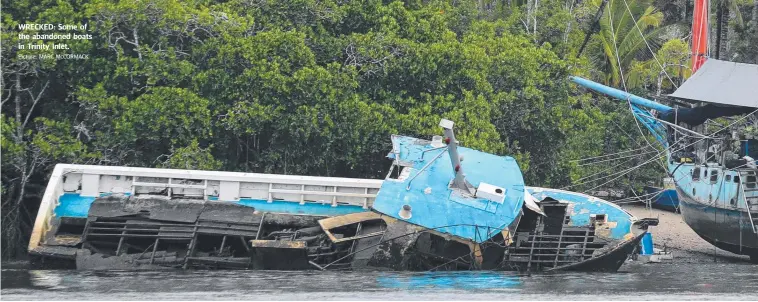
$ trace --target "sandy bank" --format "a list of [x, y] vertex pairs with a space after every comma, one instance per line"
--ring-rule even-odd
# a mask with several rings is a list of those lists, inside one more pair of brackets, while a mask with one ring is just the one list
[[624, 209], [639, 218], [659, 218], [659, 225], [650, 229], [655, 247], [661, 249], [665, 248], [673, 252], [674, 258], [674, 262], [685, 263], [720, 262], [746, 262], [750, 260], [748, 256], [739, 255], [719, 249], [710, 244], [698, 236], [682, 219], [680, 214], [657, 209], [647, 209], [642, 205], [637, 205], [632, 204], [623, 206]]

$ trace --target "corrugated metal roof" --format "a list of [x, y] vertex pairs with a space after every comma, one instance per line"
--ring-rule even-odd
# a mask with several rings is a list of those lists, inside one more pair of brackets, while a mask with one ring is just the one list
[[754, 108], [758, 108], [758, 65], [731, 62], [712, 59], [708, 59], [705, 64], [680, 87], [671, 96], [675, 98], [713, 103], [718, 104], [741, 106]]

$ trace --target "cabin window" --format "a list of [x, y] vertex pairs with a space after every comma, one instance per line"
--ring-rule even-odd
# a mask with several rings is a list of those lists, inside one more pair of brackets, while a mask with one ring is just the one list
[[729, 182], [730, 180], [731, 182], [731, 175], [725, 175], [725, 181]]
[[740, 183], [740, 177], [739, 175], [735, 175], [733, 179], [734, 183]]
[[718, 177], [719, 173], [718, 170], [711, 170], [710, 173], [710, 182], [712, 183], [716, 183], [718, 181]]
[[700, 174], [701, 172], [699, 167], [694, 169], [693, 170], [692, 175], [692, 179], [695, 180], [699, 180], [700, 178]]

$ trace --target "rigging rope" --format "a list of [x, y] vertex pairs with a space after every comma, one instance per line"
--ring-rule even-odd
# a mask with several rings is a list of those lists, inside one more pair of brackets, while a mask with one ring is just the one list
[[610, 161], [618, 160], [623, 159], [636, 157], [652, 153], [657, 152], [657, 150], [652, 150], [654, 151], [648, 151], [643, 153], [624, 156], [601, 160], [587, 163], [583, 163], [576, 165], [579, 166], [584, 166], [602, 163]]
[[[622, 162], [618, 164], [605, 169], [595, 173], [581, 178], [576, 180], [577, 182], [585, 180], [601, 174], [619, 167], [620, 166], [627, 163], [628, 162]], [[603, 178], [599, 178], [594, 180], [593, 181], [595, 181]], [[562, 189], [571, 187], [569, 186], [568, 187], [560, 188]], [[592, 181], [588, 181], [591, 182], [593, 182]]]
[[[623, 0], [627, 11], [631, 17], [640, 35], [662, 71], [676, 88], [678, 88], [656, 56], [640, 28], [638, 23], [631, 10], [626, 0]], [[612, 15], [609, 14], [610, 29], [615, 51], [615, 55], [618, 66], [619, 72], [624, 90], [628, 92], [628, 89], [626, 85], [623, 70], [618, 52], [618, 47], [616, 41], [616, 36], [613, 25]], [[673, 145], [668, 147], [661, 152], [639, 165], [626, 170], [609, 175], [610, 176], [618, 174], [618, 176], [600, 185], [601, 186], [613, 181], [630, 172], [644, 165], [657, 158], [660, 159], [660, 155], [673, 147]], [[642, 130], [636, 117], [634, 116], [635, 123], [640, 133], [650, 148], [655, 148], [647, 139]], [[635, 115], [630, 99], [627, 99], [627, 102], [633, 115]], [[704, 135], [701, 139], [695, 142], [696, 143], [706, 138], [710, 138]], [[644, 116], [647, 118], [651, 118], [660, 121], [658, 118]], [[666, 168], [660, 161], [659, 163], [665, 170]], [[568, 188], [580, 184], [575, 184], [564, 188]], [[588, 190], [589, 191], [598, 188], [598, 186]], [[609, 11], [612, 11], [612, 2]], [[685, 148], [690, 146], [693, 144], [683, 147]], [[676, 131], [681, 129], [674, 128]], [[681, 147], [678, 151], [683, 149]], [[684, 135], [690, 137], [692, 136]]]
[[[610, 26], [610, 30], [612, 38], [613, 44], [615, 50], [614, 54], [616, 58], [618, 66], [618, 68], [622, 83], [625, 91], [627, 90], [624, 76], [619, 55], [618, 50], [616, 39], [616, 35], [614, 29], [613, 22], [612, 13], [609, 13], [608, 16]], [[612, 7], [613, 3], [613, 1], [612, 1], [608, 4], [610, 4], [609, 8], [609, 12], [613, 11]]]
[[[627, 203], [631, 202], [635, 202], [642, 201], [637, 199], [639, 198], [633, 197], [628, 197], [612, 201], [615, 203], [622, 202], [627, 202]], [[650, 193], [642, 194], [644, 195], [639, 195], [639, 197], [644, 197], [657, 194], [669, 189], [663, 189]], [[685, 175], [678, 179], [675, 179], [674, 182], [677, 182], [682, 179], [686, 177], [688, 175]]]
[[663, 189], [654, 192], [642, 194], [643, 195], [637, 195], [635, 192], [635, 196], [631, 197], [621, 198], [621, 199], [610, 201], [613, 203], [618, 203], [630, 201], [635, 202], [642, 201], [641, 197], [645, 197], [657, 195], [666, 190], [667, 189]]
[[673, 86], [678, 89], [678, 86], [669, 75], [666, 71], [664, 66], [661, 64], [656, 55], [653, 51], [651, 47], [640, 28], [636, 19], [632, 13], [630, 8], [626, 0], [623, 0], [626, 7], [627, 11], [630, 15], [634, 23], [636, 28], [640, 34], [648, 49], [651, 53], [654, 59]]
[[585, 158], [574, 160], [568, 161], [571, 162], [576, 162], [589, 160], [612, 156], [614, 155], [625, 154], [625, 153], [641, 151], [649, 148], [647, 146], [637, 149], [629, 150], [613, 153], [596, 156]]
[[[666, 149], [664, 149], [664, 150], [657, 153], [641, 164], [621, 171], [611, 174], [607, 176], [580, 183], [574, 184], [562, 188], [560, 189], [565, 189], [576, 186], [593, 182], [613, 176], [617, 175], [622, 174], [621, 176], [638, 168], [650, 162], [655, 159], [660, 159], [661, 157], [660, 155], [665, 153]], [[597, 188], [596, 186], [595, 188], [589, 190], [591, 190]], [[613, 180], [618, 179], [617, 177]]]
[[[614, 181], [632, 170], [640, 167], [650, 162], [655, 159], [660, 159], [662, 156], [655, 156], [649, 160], [626, 171], [621, 171], [622, 174], [598, 186], [592, 188], [584, 192], [593, 190], [610, 182]], [[732, 126], [738, 122], [757, 112], [758, 112], [758, 108], [749, 114], [738, 119], [729, 125], [718, 130], [713, 133], [717, 133], [723, 130]], [[702, 138], [688, 145], [673, 151], [668, 152], [673, 153], [680, 151], [697, 143], [707, 138]], [[658, 154], [664, 153], [668, 150], [672, 148], [673, 145], [665, 149]]]
[[[673, 127], [675, 131], [679, 131], [681, 134], [690, 137], [707, 138], [709, 139], [720, 140], [723, 138], [719, 138], [713, 137], [687, 129], [681, 126], [662, 120], [652, 116], [643, 116], [644, 118], [656, 120], [656, 121], [661, 122]], [[685, 132], [690, 133], [695, 134], [693, 135], [687, 135], [683, 133]], [[723, 126], [720, 124], [716, 126]], [[706, 122], [711, 120], [710, 119], [706, 121]]]
[[[624, 91], [628, 93], [628, 89], [626, 84], [624, 75], [618, 51], [616, 40], [615, 32], [613, 28], [612, 16], [609, 13], [609, 20], [611, 28], [612, 39], [614, 44], [615, 51], [615, 55], [618, 63], [618, 67], [622, 82]], [[636, 125], [639, 131], [643, 138], [650, 148], [655, 149], [655, 148], [647, 139], [643, 132], [635, 115], [630, 99], [627, 98], [627, 103], [628, 103]], [[638, 30], [640, 30], [635, 19], [625, 0], [624, 0], [627, 10], [632, 18]], [[647, 41], [641, 31], [640, 32], [641, 36], [647, 45]], [[648, 48], [652, 51], [648, 44]], [[662, 168], [666, 168], [661, 164]], [[654, 52], [653, 54], [654, 58], [655, 56]], [[665, 68], [663, 71], [665, 72]]]

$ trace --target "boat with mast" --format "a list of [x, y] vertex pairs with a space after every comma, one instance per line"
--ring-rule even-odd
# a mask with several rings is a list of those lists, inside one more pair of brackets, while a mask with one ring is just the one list
[[642, 164], [647, 164], [665, 157], [667, 172], [674, 182], [680, 203], [680, 208], [684, 222], [701, 237], [718, 248], [742, 255], [749, 255], [752, 262], [758, 263], [758, 173], [755, 160], [758, 156], [758, 142], [755, 135], [758, 119], [758, 65], [737, 63], [708, 58], [708, 0], [695, 0], [692, 34], [692, 75], [670, 96], [676, 105], [672, 107], [579, 77], [571, 77], [572, 81], [579, 85], [628, 103], [634, 116], [660, 143], [663, 150]]

